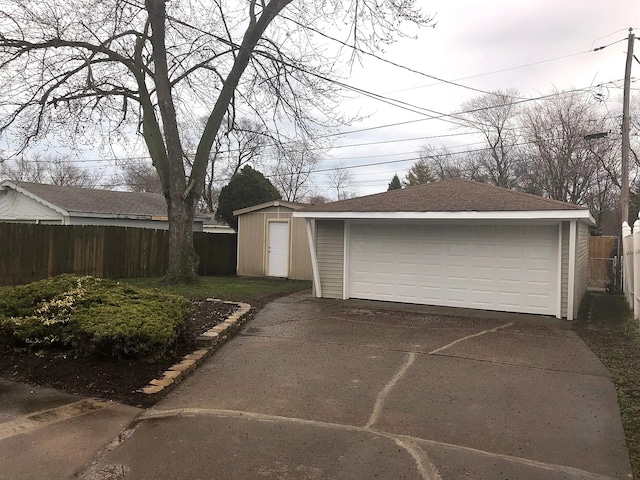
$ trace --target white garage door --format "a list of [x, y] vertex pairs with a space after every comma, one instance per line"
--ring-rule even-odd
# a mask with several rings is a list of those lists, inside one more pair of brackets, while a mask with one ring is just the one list
[[412, 303], [543, 314], [555, 314], [557, 310], [558, 254], [558, 226], [480, 225], [396, 225], [351, 224], [347, 297]]

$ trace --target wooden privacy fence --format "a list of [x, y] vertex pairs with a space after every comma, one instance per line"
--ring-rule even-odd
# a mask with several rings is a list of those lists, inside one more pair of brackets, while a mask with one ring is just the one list
[[588, 288], [593, 289], [604, 289], [612, 291], [619, 288], [619, 275], [618, 248], [619, 238], [612, 236], [591, 236], [589, 239], [589, 265]]
[[[125, 227], [99, 226], [73, 226], [0, 223], [0, 285], [12, 285], [26, 283], [64, 273], [112, 278], [147, 276], [162, 276], [166, 271], [168, 260], [168, 231]], [[213, 234], [194, 231], [194, 247], [200, 258], [199, 275], [225, 275], [236, 274], [237, 236], [233, 234]]]

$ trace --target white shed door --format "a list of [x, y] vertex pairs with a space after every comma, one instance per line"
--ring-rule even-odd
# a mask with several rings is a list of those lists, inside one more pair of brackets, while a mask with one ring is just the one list
[[352, 224], [350, 229], [348, 284], [348, 297], [410, 303], [553, 315], [557, 312], [558, 278], [558, 226], [490, 225], [392, 225]]
[[288, 222], [277, 222], [273, 221], [268, 223], [269, 227], [268, 263], [268, 276], [284, 277], [288, 277], [289, 259], [289, 226]]

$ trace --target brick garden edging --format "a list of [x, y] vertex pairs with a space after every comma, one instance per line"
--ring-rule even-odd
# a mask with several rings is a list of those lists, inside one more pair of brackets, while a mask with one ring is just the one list
[[222, 322], [209, 329], [196, 339], [197, 350], [184, 356], [180, 362], [172, 366], [164, 372], [162, 377], [151, 381], [148, 385], [137, 391], [151, 397], [166, 393], [172, 389], [182, 380], [194, 371], [196, 367], [200, 364], [219, 346], [228, 340], [248, 319], [247, 315], [251, 309], [251, 305], [240, 302], [223, 301], [219, 299], [208, 298], [206, 301], [236, 305], [239, 307], [233, 313]]

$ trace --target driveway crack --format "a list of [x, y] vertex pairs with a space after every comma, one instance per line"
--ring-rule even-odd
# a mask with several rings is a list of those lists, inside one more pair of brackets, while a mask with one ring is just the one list
[[382, 389], [378, 394], [373, 411], [367, 423], [364, 427], [365, 429], [369, 429], [375, 424], [379, 417], [386, 398], [391, 390], [399, 380], [403, 377], [410, 366], [414, 363], [416, 356], [416, 352], [410, 352], [406, 361], [399, 370], [387, 384]]
[[449, 343], [430, 352], [429, 353], [430, 355], [435, 354], [451, 347], [459, 343], [467, 340], [473, 338], [478, 337], [490, 333], [495, 332], [501, 329], [509, 327], [513, 325], [513, 322], [512, 322], [490, 329], [484, 330], [480, 332], [465, 336]]

